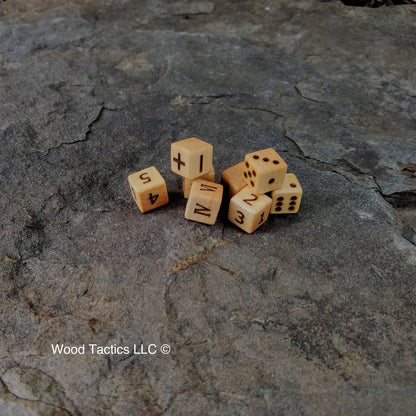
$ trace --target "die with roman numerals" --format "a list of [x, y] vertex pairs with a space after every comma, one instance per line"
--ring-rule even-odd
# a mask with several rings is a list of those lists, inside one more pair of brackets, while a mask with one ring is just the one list
[[185, 212], [185, 218], [191, 220], [207, 224], [213, 225], [216, 221], [222, 200], [223, 192], [223, 185], [201, 180], [195, 180], [192, 184]]
[[208, 173], [213, 170], [212, 160], [213, 156], [213, 146], [206, 142], [197, 138], [190, 138], [178, 141], [171, 144], [171, 170], [176, 173], [188, 179], [193, 179], [198, 178]]
[[133, 198], [142, 213], [152, 210], [168, 203], [169, 201], [167, 189], [165, 181], [162, 176], [154, 166], [148, 168], [132, 174], [128, 176], [128, 181]]
[[258, 195], [253, 193], [250, 187], [246, 186], [231, 198], [228, 213], [228, 219], [233, 223], [248, 233], [252, 233], [254, 231], [264, 223], [265, 223], [269, 215], [272, 204], [272, 199], [265, 195]]

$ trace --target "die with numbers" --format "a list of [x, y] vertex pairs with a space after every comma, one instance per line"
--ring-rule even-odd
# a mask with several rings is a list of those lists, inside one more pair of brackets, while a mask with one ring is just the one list
[[134, 199], [142, 213], [152, 210], [168, 203], [169, 201], [167, 189], [165, 181], [162, 176], [156, 168], [153, 166], [132, 174], [128, 176], [128, 182]]
[[262, 194], [280, 188], [283, 184], [287, 169], [287, 164], [273, 148], [266, 149], [247, 154], [245, 157], [243, 175], [244, 179], [247, 184], [255, 194]]
[[213, 154], [213, 146], [205, 141], [193, 137], [175, 142], [171, 144], [171, 170], [176, 173], [188, 179], [194, 179], [209, 173], [213, 168], [212, 162]]
[[244, 161], [234, 165], [222, 171], [221, 176], [221, 182], [228, 190], [228, 194], [230, 198], [238, 192], [247, 185], [245, 181], [243, 176], [244, 168]]
[[266, 221], [269, 215], [272, 203], [272, 199], [267, 196], [262, 194], [260, 195], [253, 193], [250, 187], [246, 186], [231, 198], [228, 213], [228, 219], [233, 223], [248, 233], [252, 233]]
[[300, 204], [303, 192], [300, 184], [295, 174], [289, 173], [285, 175], [283, 186], [279, 189], [272, 191], [271, 195], [272, 199], [272, 205], [271, 214], [278, 214], [297, 213], [299, 209]]
[[211, 225], [215, 224], [222, 201], [223, 191], [223, 185], [203, 180], [195, 180], [192, 185], [185, 211], [185, 218], [191, 220]]
[[[182, 178], [182, 182], [184, 198], [187, 199], [189, 196], [190, 191], [192, 186], [192, 184], [195, 180], [188, 179], [186, 178]], [[196, 179], [197, 180], [206, 180], [210, 182], [215, 182], [215, 171], [213, 168], [210, 172]]]

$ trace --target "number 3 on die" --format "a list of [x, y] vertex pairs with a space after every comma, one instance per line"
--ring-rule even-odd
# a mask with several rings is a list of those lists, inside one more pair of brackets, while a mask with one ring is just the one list
[[239, 214], [237, 218], [235, 218], [235, 220], [237, 223], [242, 224], [244, 223], [244, 219], [245, 217], [244, 213], [239, 210], [236, 210], [237, 214]]
[[255, 195], [248, 186], [246, 186], [231, 198], [228, 216], [229, 220], [248, 233], [251, 233], [267, 220], [271, 208], [272, 202], [271, 198], [265, 195]]

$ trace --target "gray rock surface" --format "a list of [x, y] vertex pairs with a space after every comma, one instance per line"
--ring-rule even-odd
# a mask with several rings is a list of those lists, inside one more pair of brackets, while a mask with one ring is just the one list
[[[223, 2], [103, 1], [18, 1], [2, 3], [0, 26], [1, 239], [0, 244], [0, 415], [229, 415], [414, 414], [416, 389], [415, 359], [416, 239], [415, 8], [411, 6], [365, 9], [315, 1]], [[180, 180], [168, 168], [170, 142], [191, 136], [201, 137], [214, 145], [214, 163], [217, 173], [256, 149], [275, 147], [301, 181], [305, 195], [299, 213], [293, 216], [274, 216], [252, 235], [243, 234], [223, 217], [212, 227], [185, 220]], [[171, 204], [142, 216], [128, 193], [127, 174], [151, 165], [156, 165], [168, 182]], [[52, 355], [53, 343], [110, 345], [171, 344], [170, 355]]]

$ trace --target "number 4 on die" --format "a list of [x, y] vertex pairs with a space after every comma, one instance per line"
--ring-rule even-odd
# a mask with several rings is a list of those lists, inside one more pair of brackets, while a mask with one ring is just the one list
[[142, 213], [152, 210], [168, 203], [169, 201], [167, 189], [165, 181], [162, 176], [154, 166], [148, 168], [132, 174], [128, 176], [128, 180], [131, 192], [134, 199]]

